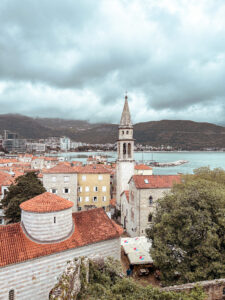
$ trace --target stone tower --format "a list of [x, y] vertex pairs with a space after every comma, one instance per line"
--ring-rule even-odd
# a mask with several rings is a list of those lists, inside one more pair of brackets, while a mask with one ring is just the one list
[[120, 196], [123, 191], [129, 189], [128, 181], [134, 174], [134, 167], [135, 163], [133, 155], [134, 150], [133, 127], [130, 114], [127, 94], [125, 97], [125, 101], [119, 127], [119, 137], [117, 143], [117, 154], [118, 154], [116, 174], [117, 184], [116, 205], [119, 210], [121, 203]]

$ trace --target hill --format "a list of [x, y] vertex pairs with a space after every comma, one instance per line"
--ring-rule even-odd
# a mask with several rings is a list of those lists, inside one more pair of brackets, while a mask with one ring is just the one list
[[[202, 123], [185, 120], [164, 120], [160, 121], [153, 121], [134, 124], [134, 138], [136, 139], [136, 143], [147, 144], [154, 146], [166, 145], [170, 145], [174, 147], [190, 150], [196, 150], [206, 148], [225, 148], [225, 127], [209, 123]], [[44, 138], [52, 136], [67, 136], [76, 141], [91, 143], [115, 143], [118, 135], [118, 125], [114, 124], [92, 124], [86, 121], [74, 120], [68, 120], [53, 118], [32, 118], [20, 115], [10, 114], [5, 115], [0, 115], [0, 129], [1, 133], [5, 129], [18, 133], [20, 137], [31, 139]]]

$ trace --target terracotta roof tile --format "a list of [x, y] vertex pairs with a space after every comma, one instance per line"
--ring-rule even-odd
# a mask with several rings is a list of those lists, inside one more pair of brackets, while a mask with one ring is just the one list
[[23, 210], [28, 211], [40, 213], [45, 212], [51, 212], [58, 211], [70, 208], [73, 206], [73, 202], [70, 201], [51, 193], [47, 192], [44, 193], [39, 195], [31, 199], [20, 204], [20, 208]]
[[78, 168], [78, 173], [85, 174], [89, 173], [92, 174], [96, 174], [111, 173], [111, 169], [110, 171], [106, 166], [99, 164], [95, 164], [93, 165], [86, 165]]
[[5, 172], [1, 172], [0, 170], [0, 186], [9, 186], [14, 182], [14, 178], [9, 174]]
[[176, 183], [180, 183], [181, 181], [181, 176], [179, 175], [132, 175], [134, 176], [130, 179], [133, 180], [137, 189], [142, 189], [161, 188], [170, 188]]
[[109, 218], [108, 217], [102, 208], [98, 208], [87, 211], [78, 212], [73, 214], [73, 219], [75, 227], [73, 234], [66, 240], [58, 243], [48, 244], [39, 244], [30, 240], [24, 233], [19, 222], [11, 225], [4, 225], [0, 226], [0, 247], [1, 251], [0, 260], [0, 267], [21, 262], [32, 259], [79, 247], [85, 246], [94, 243], [100, 242], [106, 240], [117, 238], [122, 234], [123, 229]]
[[60, 163], [57, 165], [49, 169], [45, 169], [43, 172], [43, 174], [55, 174], [60, 173], [58, 174], [63, 173], [61, 174], [75, 173], [77, 172], [76, 167], [72, 167], [71, 165], [66, 162], [67, 163]]
[[135, 165], [135, 169], [138, 170], [152, 170], [152, 168], [144, 164], [138, 164], [140, 165]]

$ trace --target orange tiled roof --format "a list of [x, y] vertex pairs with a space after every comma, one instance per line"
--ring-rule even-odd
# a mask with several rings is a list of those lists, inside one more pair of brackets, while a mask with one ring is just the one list
[[170, 188], [176, 183], [181, 183], [181, 176], [179, 175], [133, 175], [133, 177], [129, 180], [134, 180], [135, 185], [137, 189], [142, 189], [161, 188]]
[[152, 168], [144, 164], [138, 164], [140, 165], [135, 165], [135, 169], [138, 170], [152, 170]]
[[102, 208], [92, 209], [92, 210], [73, 213], [73, 218], [75, 229], [71, 237], [62, 242], [49, 244], [39, 244], [29, 239], [24, 233], [19, 223], [8, 225], [4, 225], [0, 226], [0, 247], [1, 251], [0, 260], [0, 267], [21, 262], [32, 259], [60, 252], [71, 249], [88, 245], [106, 240], [117, 238], [122, 234], [123, 230], [122, 228], [110, 219], [108, 217]]
[[20, 204], [20, 208], [23, 210], [28, 211], [40, 213], [51, 212], [58, 211], [70, 208], [73, 206], [73, 202], [70, 201], [51, 193], [47, 192], [44, 193], [39, 195], [31, 199]]
[[71, 165], [66, 162], [67, 163], [60, 163], [57, 165], [49, 169], [45, 169], [43, 172], [43, 174], [55, 174], [60, 173], [58, 174], [63, 173], [76, 173], [76, 167], [72, 167]]
[[0, 186], [9, 186], [14, 182], [14, 178], [9, 174], [5, 172], [1, 172], [0, 170]]
[[111, 173], [111, 169], [110, 171], [106, 166], [98, 164], [94, 165], [88, 165], [82, 166], [77, 169], [78, 171], [78, 173], [85, 174], [89, 173], [92, 174], [96, 174]]

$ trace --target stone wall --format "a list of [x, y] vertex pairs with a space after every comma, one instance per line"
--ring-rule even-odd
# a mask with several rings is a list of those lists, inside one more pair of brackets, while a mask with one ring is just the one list
[[202, 286], [204, 291], [207, 295], [207, 300], [224, 300], [225, 298], [225, 279], [215, 279], [217, 280], [204, 281], [192, 283], [185, 284], [181, 285], [173, 286], [163, 288], [160, 290], [167, 291], [173, 291], [178, 292], [189, 291], [195, 287], [197, 285]]
[[21, 219], [23, 225], [25, 229], [29, 236], [38, 241], [47, 242], [51, 242], [63, 239], [67, 237], [71, 233], [73, 229], [72, 208], [54, 212], [46, 213], [39, 213], [29, 212], [22, 210]]
[[110, 256], [120, 260], [120, 238], [117, 238], [73, 249], [27, 261], [23, 263], [16, 264], [1, 268], [0, 269], [0, 281], [1, 285], [0, 292], [0, 300], [4, 300], [8, 299], [10, 290], [13, 289], [15, 293], [15, 300], [26, 300], [30, 299], [35, 300], [45, 300], [49, 299], [49, 294], [51, 289], [57, 282], [57, 278], [62, 274], [65, 269], [67, 261], [74, 259], [76, 257], [87, 256], [89, 257], [97, 255], [104, 257]]

